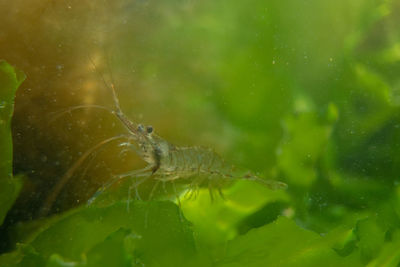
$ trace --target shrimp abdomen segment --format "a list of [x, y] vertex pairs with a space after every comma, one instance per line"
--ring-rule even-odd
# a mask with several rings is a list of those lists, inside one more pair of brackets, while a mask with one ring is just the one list
[[211, 149], [200, 147], [174, 147], [174, 146], [169, 149], [169, 153], [161, 159], [160, 171], [172, 175], [175, 173], [180, 178], [186, 178], [190, 176], [197, 175], [208, 175], [216, 173], [224, 174], [225, 173], [229, 173], [231, 170], [227, 166], [221, 157], [217, 154]]

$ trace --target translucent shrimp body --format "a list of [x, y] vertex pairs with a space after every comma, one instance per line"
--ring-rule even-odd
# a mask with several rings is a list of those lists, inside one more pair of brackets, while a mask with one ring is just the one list
[[[137, 176], [145, 178], [133, 184], [135, 191], [140, 184], [150, 178], [154, 179], [158, 182], [173, 182], [178, 181], [189, 185], [188, 190], [193, 192], [202, 186], [208, 186], [210, 193], [214, 188], [220, 192], [222, 187], [237, 179], [244, 179], [256, 181], [272, 189], [284, 189], [288, 186], [280, 181], [265, 180], [249, 173], [245, 175], [240, 176], [233, 174], [233, 167], [229, 165], [216, 153], [212, 149], [197, 146], [191, 147], [181, 147], [173, 145], [154, 133], [151, 126], [144, 127], [140, 123], [136, 129], [131, 130], [138, 148], [132, 144], [140, 157], [149, 164], [143, 169], [118, 175], [114, 180], [95, 194], [95, 198], [101, 192], [108, 188], [112, 184], [118, 180], [127, 177], [133, 177]], [[94, 201], [93, 197], [90, 202]]]
[[72, 107], [66, 111], [68, 112], [82, 108], [92, 107], [104, 109], [109, 111], [117, 117], [129, 132], [128, 134], [110, 138], [98, 144], [87, 151], [60, 180], [44, 204], [41, 215], [45, 215], [51, 208], [57, 196], [63, 187], [72, 176], [73, 173], [89, 154], [104, 144], [122, 137], [129, 141], [121, 144], [132, 148], [148, 165], [144, 168], [117, 175], [99, 189], [88, 202], [90, 205], [98, 196], [112, 185], [122, 179], [129, 177], [136, 179], [129, 190], [134, 189], [139, 199], [138, 189], [139, 185], [148, 180], [153, 178], [156, 182], [149, 197], [150, 199], [154, 191], [160, 182], [164, 183], [169, 182], [175, 187], [175, 182], [183, 183], [188, 185], [188, 191], [197, 191], [200, 186], [207, 186], [210, 191], [210, 195], [212, 198], [212, 190], [216, 190], [221, 193], [221, 188], [227, 184], [235, 180], [240, 179], [252, 180], [260, 183], [272, 189], [284, 189], [288, 186], [282, 182], [271, 180], [265, 180], [249, 173], [245, 175], [234, 175], [232, 166], [226, 164], [222, 158], [211, 149], [197, 146], [191, 147], [181, 147], [173, 145], [154, 133], [153, 127], [135, 123], [128, 118], [121, 110], [118, 98], [113, 84], [110, 86], [106, 83], [102, 75], [98, 72], [94, 63], [92, 62], [94, 69], [100, 76], [105, 85], [112, 92], [115, 110], [95, 105]]

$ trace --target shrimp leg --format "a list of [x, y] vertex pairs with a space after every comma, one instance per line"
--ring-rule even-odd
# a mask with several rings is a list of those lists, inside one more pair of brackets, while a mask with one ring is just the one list
[[130, 209], [130, 205], [131, 191], [134, 187], [135, 189], [135, 193], [136, 199], [141, 200], [141, 198], [138, 191], [138, 186], [149, 178], [151, 176], [146, 176], [146, 177], [140, 180], [133, 184], [134, 185], [129, 186], [128, 190], [127, 207], [127, 211], [128, 213]]
[[152, 172], [151, 173], [152, 166], [148, 166], [139, 170], [132, 171], [118, 175], [112, 179], [107, 183], [97, 190], [95, 194], [89, 199], [87, 203], [88, 205], [92, 204], [95, 199], [102, 193], [108, 189], [114, 184], [124, 178], [129, 177], [133, 177], [137, 178], [140, 177], [144, 177], [146, 178], [139, 180], [141, 181], [137, 181], [134, 185], [136, 187], [142, 183], [149, 177], [150, 177]]
[[205, 176], [202, 176], [198, 175], [197, 177], [193, 179], [193, 181], [189, 184], [189, 188], [188, 192], [186, 192], [185, 196], [188, 200], [192, 199], [193, 196], [195, 200], [196, 199], [198, 194], [199, 188], [202, 182], [206, 179]]
[[160, 182], [160, 180], [157, 180], [151, 191], [149, 195], [148, 200], [152, 200], [154, 194]]
[[140, 176], [144, 176], [145, 174], [149, 174], [153, 173], [154, 166], [150, 165], [149, 165], [144, 168], [137, 170], [135, 170], [120, 174], [116, 176], [116, 179], [122, 179], [126, 177], [134, 177], [139, 175]]

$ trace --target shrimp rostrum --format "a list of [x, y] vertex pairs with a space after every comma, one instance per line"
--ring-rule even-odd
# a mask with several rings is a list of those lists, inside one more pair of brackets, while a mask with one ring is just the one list
[[[128, 139], [123, 145], [133, 149], [141, 159], [147, 163], [146, 167], [117, 175], [111, 179], [99, 189], [88, 202], [90, 204], [103, 192], [111, 186], [122, 179], [131, 177], [135, 179], [130, 188], [136, 191], [136, 197], [140, 199], [138, 192], [138, 187], [143, 183], [151, 179], [155, 182], [154, 186], [150, 193], [149, 200], [152, 196], [156, 187], [160, 184], [171, 183], [175, 191], [175, 183], [181, 183], [187, 186], [187, 192], [191, 195], [197, 192], [200, 187], [208, 187], [211, 198], [215, 189], [222, 195], [221, 188], [234, 181], [240, 179], [251, 180], [262, 184], [272, 189], [285, 189], [288, 185], [279, 181], [262, 179], [250, 173], [243, 175], [235, 175], [232, 166], [230, 166], [216, 153], [212, 149], [198, 146], [188, 147], [182, 147], [173, 145], [156, 134], [152, 126], [146, 126], [133, 122], [122, 112], [116, 92], [112, 83], [110, 87], [101, 75], [104, 84], [112, 91], [115, 109], [109, 111], [115, 115], [122, 123], [128, 131], [128, 134], [106, 139], [107, 143], [121, 137]], [[56, 196], [71, 175], [71, 174], [61, 178], [58, 185], [46, 202], [44, 207], [49, 210]], [[84, 108], [86, 106], [78, 106], [70, 109]], [[99, 107], [105, 109], [109, 109], [99, 106], [92, 105], [87, 107]], [[104, 145], [104, 141], [98, 145]], [[79, 159], [78, 162], [85, 160]]]

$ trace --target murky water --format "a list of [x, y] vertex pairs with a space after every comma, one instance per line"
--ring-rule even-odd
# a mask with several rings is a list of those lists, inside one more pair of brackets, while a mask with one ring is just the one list
[[[326, 264], [353, 266], [380, 266], [385, 262], [390, 266], [399, 266], [400, 255], [395, 248], [400, 244], [399, 146], [400, 134], [399, 91], [400, 51], [399, 17], [400, 6], [397, 1], [212, 1], [175, 0], [163, 1], [35, 1], [28, 4], [21, 0], [9, 2], [0, 1], [0, 57], [27, 75], [16, 94], [12, 124], [14, 177], [23, 177], [23, 186], [1, 229], [1, 251], [12, 253], [0, 255], [0, 264], [17, 265], [9, 257], [34, 266], [57, 263], [99, 266], [106, 261], [111, 266], [127, 265], [154, 266], [224, 265], [229, 266], [319, 266]], [[142, 157], [119, 139], [97, 148], [99, 142], [127, 132], [116, 116], [106, 110], [115, 108], [110, 87], [112, 83], [115, 87], [123, 111], [133, 122], [151, 126], [158, 135], [176, 146], [200, 146], [210, 148], [241, 173], [251, 172], [264, 179], [280, 180], [288, 184], [288, 189], [273, 191], [257, 183], [241, 181], [222, 188], [223, 198], [214, 193], [212, 202], [206, 185], [194, 194], [185, 194], [191, 180], [155, 186], [155, 178], [132, 189], [133, 177], [112, 185], [97, 204], [86, 206], [87, 201], [116, 175], [143, 168], [146, 164]], [[37, 221], [41, 209], [66, 173], [68, 178], [52, 201], [52, 221]], [[0, 113], [9, 104], [6, 99], [0, 99]], [[83, 104], [87, 108], [66, 110]], [[25, 249], [15, 247], [16, 242], [24, 244]]]

